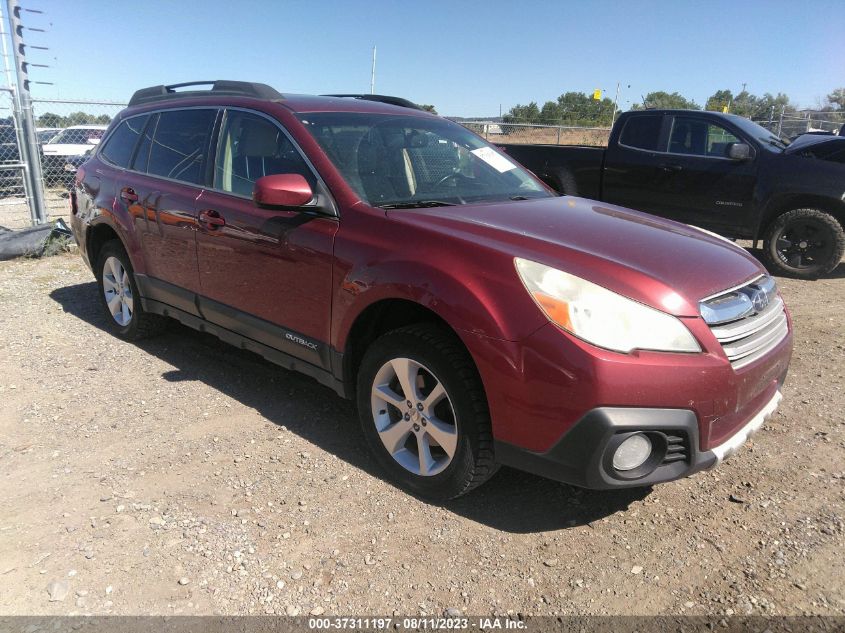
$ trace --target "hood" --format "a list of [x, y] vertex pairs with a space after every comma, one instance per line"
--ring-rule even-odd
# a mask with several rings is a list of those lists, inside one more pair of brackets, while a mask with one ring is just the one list
[[95, 146], [91, 144], [51, 144], [49, 143], [42, 146], [43, 155], [76, 156], [82, 155]]
[[835, 144], [845, 150], [845, 137], [829, 135], [802, 135], [794, 140], [784, 151], [785, 154], [789, 154], [798, 153], [820, 144], [825, 143]]
[[555, 197], [528, 201], [389, 211], [390, 216], [400, 221], [416, 224], [422, 229], [440, 228], [439, 233], [464, 239], [480, 246], [497, 250], [508, 258], [522, 257], [564, 270], [638, 301], [678, 316], [699, 316], [698, 303], [701, 299], [751, 280], [766, 272], [748, 252], [725, 239], [690, 226], [627, 209], [590, 200], [570, 197]]

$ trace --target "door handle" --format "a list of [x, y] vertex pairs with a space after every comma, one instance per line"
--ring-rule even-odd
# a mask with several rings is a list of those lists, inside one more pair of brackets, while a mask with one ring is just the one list
[[666, 163], [658, 165], [660, 169], [666, 172], [677, 172], [682, 171], [683, 167], [678, 164], [671, 164]]
[[121, 189], [119, 195], [120, 199], [127, 203], [134, 203], [139, 200], [139, 196], [131, 187], [126, 187]]
[[198, 219], [200, 223], [204, 225], [210, 230], [216, 230], [220, 227], [225, 226], [226, 222], [224, 218], [220, 216], [219, 212], [212, 210], [204, 210], [199, 213]]

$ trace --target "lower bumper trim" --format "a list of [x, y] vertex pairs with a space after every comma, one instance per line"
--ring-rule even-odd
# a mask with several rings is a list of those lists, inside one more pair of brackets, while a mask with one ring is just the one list
[[[590, 489], [613, 489], [651, 485], [681, 478], [699, 471], [711, 469], [730, 456], [754, 434], [775, 411], [782, 397], [780, 391], [776, 389], [774, 396], [744, 425], [725, 442], [707, 451], [699, 450], [698, 420], [692, 410], [603, 407], [589, 411], [550, 449], [542, 454], [504, 442], [494, 441], [495, 458], [499, 463], [555, 480]], [[606, 455], [614, 437], [620, 433], [656, 431], [684, 436], [687, 458], [669, 463], [663, 462], [646, 475], [633, 479], [624, 479], [613, 474]]]
[[765, 421], [773, 415], [779, 404], [782, 398], [782, 393], [778, 390], [771, 399], [752, 419], [725, 442], [711, 449], [708, 451], [715, 455], [716, 460], [711, 467], [714, 467], [732, 455], [754, 434], [761, 428]]

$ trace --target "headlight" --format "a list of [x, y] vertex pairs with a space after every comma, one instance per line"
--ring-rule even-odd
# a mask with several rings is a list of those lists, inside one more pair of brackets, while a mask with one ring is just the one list
[[524, 285], [544, 314], [554, 323], [578, 337], [597, 346], [626, 353], [636, 349], [681, 352], [697, 352], [702, 351], [694, 337], [678, 318], [632, 300], [573, 275], [529, 260], [515, 258], [516, 269]]

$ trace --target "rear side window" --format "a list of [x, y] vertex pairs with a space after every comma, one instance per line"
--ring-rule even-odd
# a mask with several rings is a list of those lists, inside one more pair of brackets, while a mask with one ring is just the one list
[[658, 149], [658, 144], [660, 137], [662, 119], [662, 115], [641, 115], [629, 118], [622, 132], [619, 143], [623, 145], [640, 149], [655, 151]]
[[117, 166], [124, 168], [128, 167], [137, 142], [150, 115], [135, 116], [122, 122], [109, 137], [100, 151], [107, 161]]
[[151, 116], [148, 124], [143, 132], [130, 169], [142, 172], [146, 172], [149, 159], [150, 151], [152, 144], [152, 138], [157, 125], [159, 115], [156, 113]]
[[200, 185], [204, 179], [208, 148], [208, 143], [215, 121], [217, 110], [211, 109], [194, 109], [162, 112], [155, 130], [149, 157], [147, 173]]

